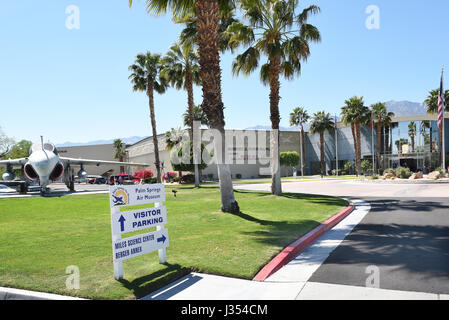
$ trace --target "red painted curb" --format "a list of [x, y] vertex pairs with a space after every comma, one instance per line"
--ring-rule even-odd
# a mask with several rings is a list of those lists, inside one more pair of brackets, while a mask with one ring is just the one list
[[337, 214], [333, 216], [324, 222], [319, 226], [312, 230], [302, 237], [291, 244], [287, 247], [279, 254], [273, 259], [255, 276], [253, 280], [258, 281], [263, 281], [278, 270], [296, 256], [303, 250], [312, 243], [318, 238], [337, 224], [347, 216], [354, 210], [354, 206], [350, 205]]

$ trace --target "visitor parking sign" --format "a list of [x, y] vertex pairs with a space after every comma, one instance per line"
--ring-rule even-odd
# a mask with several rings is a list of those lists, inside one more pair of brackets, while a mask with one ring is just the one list
[[[109, 191], [110, 196], [111, 220], [112, 242], [114, 269], [114, 276], [118, 280], [123, 278], [123, 261], [132, 258], [151, 252], [158, 251], [160, 263], [166, 263], [166, 249], [169, 245], [168, 229], [163, 228], [167, 222], [167, 208], [161, 204], [165, 201], [165, 186], [162, 184], [140, 184], [138, 185], [118, 185], [110, 186]], [[156, 231], [143, 234], [136, 235], [122, 239], [122, 234], [156, 227]], [[144, 208], [127, 211], [121, 211], [122, 207], [138, 205], [154, 204], [154, 206], [149, 206]]]

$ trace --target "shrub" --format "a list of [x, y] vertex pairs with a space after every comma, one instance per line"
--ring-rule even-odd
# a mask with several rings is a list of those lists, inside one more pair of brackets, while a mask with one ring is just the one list
[[182, 184], [183, 183], [194, 183], [195, 179], [195, 176], [193, 174], [190, 174], [182, 176], [180, 180]]
[[240, 174], [236, 174], [236, 178], [238, 179], [241, 179], [242, 177], [242, 175]]
[[353, 161], [349, 161], [345, 163], [344, 167], [344, 171], [345, 171], [349, 174], [353, 174], [355, 171], [355, 163]]
[[396, 169], [396, 176], [401, 178], [402, 179], [408, 179], [412, 174], [412, 173], [409, 168], [400, 167]]
[[207, 175], [209, 180], [212, 181], [214, 179], [214, 175], [211, 173], [210, 173]]
[[149, 177], [144, 179], [143, 180], [144, 184], [153, 184], [157, 183], [157, 178], [155, 177]]
[[361, 167], [363, 172], [371, 171], [372, 169], [372, 162], [368, 160], [362, 160], [361, 163]]
[[300, 157], [299, 153], [294, 151], [290, 151], [288, 152], [281, 152], [280, 155], [280, 162], [281, 166], [285, 166], [294, 167], [299, 165]]
[[395, 170], [391, 168], [388, 168], [384, 170], [383, 173], [384, 175], [388, 173], [391, 173], [396, 175]]

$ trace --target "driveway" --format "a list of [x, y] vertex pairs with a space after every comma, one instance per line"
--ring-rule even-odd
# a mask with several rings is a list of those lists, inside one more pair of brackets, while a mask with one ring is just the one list
[[[345, 287], [333, 285], [355, 286], [351, 288], [372, 287], [384, 289], [449, 295], [449, 197], [449, 184], [391, 184], [350, 181], [327, 181], [325, 182], [303, 182], [283, 184], [283, 191], [331, 195], [361, 200], [369, 204], [370, 210], [326, 257], [308, 278], [300, 280], [313, 284], [316, 292], [307, 297], [326, 298], [326, 287], [334, 299]], [[297, 281], [299, 273], [303, 273], [306, 264], [299, 262], [305, 259], [300, 255], [268, 280], [275, 281]], [[238, 188], [258, 190], [268, 190], [270, 185], [238, 186]]]

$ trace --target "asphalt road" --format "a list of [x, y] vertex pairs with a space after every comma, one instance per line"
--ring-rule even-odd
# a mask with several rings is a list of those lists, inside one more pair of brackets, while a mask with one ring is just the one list
[[381, 289], [386, 289], [444, 294], [449, 294], [449, 198], [422, 198], [412, 199], [408, 198], [390, 199], [365, 198], [371, 205], [371, 210], [336, 249], [332, 252], [322, 265], [312, 276], [308, 281], [326, 283], [361, 286], [373, 285], [371, 275], [378, 273], [378, 284]]
[[[322, 194], [359, 199], [370, 203], [371, 210], [311, 276], [309, 282], [336, 284], [364, 287], [372, 285], [385, 289], [443, 294], [449, 294], [449, 198], [444, 196], [449, 194], [449, 184], [428, 184], [424, 185], [412, 184], [370, 184], [359, 182], [328, 181], [330, 182], [306, 182], [283, 184], [283, 192], [292, 192]], [[246, 189], [268, 190], [270, 185], [242, 186]], [[374, 280], [375, 275], [379, 281]]]

